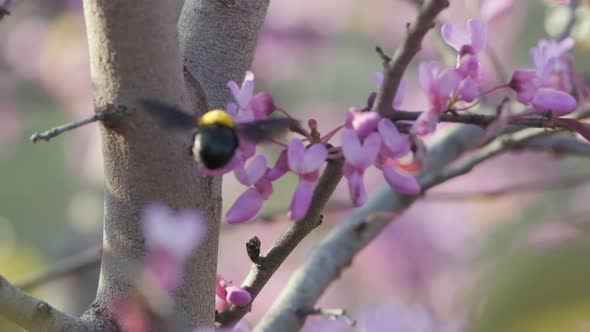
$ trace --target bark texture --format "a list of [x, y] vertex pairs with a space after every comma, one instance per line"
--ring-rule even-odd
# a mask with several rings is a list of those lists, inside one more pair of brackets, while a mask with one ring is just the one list
[[[183, 285], [175, 294], [178, 315], [192, 326], [212, 326], [214, 318], [214, 289], [221, 196], [219, 186], [210, 178], [198, 178], [192, 157], [185, 152], [190, 137], [162, 131], [138, 106], [138, 101], [144, 98], [156, 99], [191, 109], [190, 101], [199, 98], [188, 98], [185, 92], [183, 69], [178, 43], [176, 21], [178, 14], [176, 3], [153, 0], [134, 1], [124, 0], [85, 0], [84, 9], [90, 50], [91, 70], [95, 107], [99, 110], [113, 105], [127, 107], [129, 116], [106, 120], [101, 125], [101, 132], [105, 173], [105, 206], [102, 267], [97, 297], [89, 314], [103, 314], [112, 301], [125, 296], [136, 277], [129, 268], [144, 256], [144, 243], [139, 222], [144, 205], [156, 201], [163, 202], [174, 208], [195, 208], [203, 211], [208, 221], [208, 236], [189, 262]], [[197, 92], [191, 91], [193, 97]]]

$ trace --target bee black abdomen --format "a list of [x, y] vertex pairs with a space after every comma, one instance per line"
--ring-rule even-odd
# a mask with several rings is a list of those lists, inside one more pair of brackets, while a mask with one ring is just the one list
[[199, 154], [200, 160], [208, 169], [218, 169], [223, 167], [231, 161], [239, 144], [237, 135], [233, 129], [228, 127], [215, 125], [211, 126], [201, 127], [197, 139], [200, 139], [200, 147]]

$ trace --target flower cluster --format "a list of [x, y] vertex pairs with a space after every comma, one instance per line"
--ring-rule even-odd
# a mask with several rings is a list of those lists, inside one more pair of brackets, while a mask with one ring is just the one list
[[[371, 165], [381, 171], [387, 183], [396, 190], [405, 194], [414, 195], [422, 191], [418, 182], [409, 172], [418, 169], [424, 154], [418, 137], [433, 133], [442, 113], [465, 111], [477, 104], [479, 98], [489, 93], [502, 89], [510, 88], [516, 92], [516, 100], [531, 109], [514, 117], [535, 113], [550, 116], [562, 116], [573, 112], [577, 107], [577, 102], [572, 95], [572, 60], [565, 54], [574, 46], [571, 38], [560, 42], [542, 40], [530, 53], [535, 69], [524, 68], [515, 70], [510, 82], [500, 84], [485, 92], [481, 93], [482, 74], [480, 57], [486, 47], [487, 29], [485, 22], [477, 19], [469, 19], [464, 30], [450, 24], [444, 24], [440, 30], [444, 41], [457, 52], [456, 66], [446, 67], [436, 60], [420, 63], [418, 77], [421, 87], [426, 93], [429, 105], [411, 125], [410, 134], [402, 134], [392, 120], [370, 111], [375, 95], [371, 95], [367, 108], [350, 108], [343, 126], [338, 126], [323, 137], [318, 131], [315, 120], [309, 120], [309, 131], [301, 126], [296, 130], [304, 138], [293, 138], [288, 144], [275, 141], [283, 149], [272, 168], [266, 156], [256, 154], [256, 145], [240, 136], [240, 145], [231, 162], [221, 170], [213, 171], [200, 167], [205, 174], [222, 174], [233, 171], [237, 180], [247, 188], [229, 209], [225, 217], [229, 223], [240, 223], [254, 218], [261, 209], [263, 204], [273, 193], [273, 182], [289, 172], [297, 175], [299, 181], [290, 204], [288, 214], [291, 220], [298, 220], [304, 217], [311, 204], [315, 184], [318, 180], [320, 168], [330, 158], [344, 158], [344, 172], [353, 206], [361, 206], [367, 201], [367, 194], [363, 179], [366, 171]], [[267, 92], [254, 93], [254, 74], [248, 71], [241, 86], [232, 81], [227, 84], [235, 100], [227, 105], [227, 110], [239, 124], [269, 118], [274, 111], [290, 117], [286, 111], [276, 106], [271, 95]], [[402, 102], [407, 82], [402, 79], [391, 108], [398, 111]], [[327, 142], [340, 130], [342, 146], [334, 147]], [[383, 79], [381, 74], [376, 74], [376, 80], [379, 85]], [[511, 116], [504, 116], [504, 122], [511, 120]], [[410, 157], [411, 162], [402, 162]]]

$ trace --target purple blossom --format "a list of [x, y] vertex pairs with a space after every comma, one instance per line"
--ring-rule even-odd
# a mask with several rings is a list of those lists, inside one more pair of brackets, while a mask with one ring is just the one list
[[239, 107], [244, 110], [248, 109], [251, 98], [252, 99], [255, 86], [254, 75], [252, 71], [247, 71], [244, 79], [240, 87], [236, 82], [232, 81], [228, 82], [226, 86], [231, 90], [231, 92]]
[[482, 51], [485, 47], [487, 39], [487, 29], [485, 24], [483, 21], [476, 19], [471, 19], [467, 21], [466, 27], [466, 31], [457, 29], [453, 24], [449, 23], [444, 24], [441, 29], [442, 36], [446, 43], [457, 51], [462, 56], [466, 54], [470, 54], [475, 55]]
[[146, 246], [148, 253], [146, 257], [146, 269], [161, 288], [168, 290], [172, 290], [180, 285], [184, 262], [190, 257], [194, 249], [198, 246], [204, 235], [204, 226], [203, 217], [199, 212], [192, 210], [186, 210], [176, 213], [165, 205], [161, 204], [153, 204], [145, 208], [142, 219], [142, 225]]
[[389, 185], [401, 193], [412, 195], [418, 194], [421, 190], [420, 186], [415, 177], [398, 171], [395, 159], [401, 157], [410, 151], [410, 143], [407, 136], [401, 135], [393, 123], [387, 119], [383, 119], [379, 124], [379, 132], [384, 143], [378, 158], [375, 163], [376, 167], [382, 170], [384, 176]]
[[569, 63], [563, 54], [573, 47], [573, 41], [567, 39], [561, 42], [541, 40], [536, 47], [532, 48], [530, 52], [531, 59], [535, 65], [535, 69], [516, 69], [508, 85], [517, 93], [517, 100], [526, 105], [531, 105], [537, 112], [546, 112], [550, 111], [560, 116], [568, 114], [574, 111], [577, 106], [577, 101], [568, 93], [571, 89], [571, 81]]
[[234, 171], [236, 178], [242, 185], [254, 188], [249, 188], [241, 195], [238, 198], [230, 208], [226, 214], [226, 219], [228, 223], [232, 224], [244, 222], [249, 220], [256, 216], [260, 210], [264, 201], [272, 194], [273, 190], [271, 182], [265, 176], [269, 170], [267, 163], [266, 157], [262, 155], [258, 155], [249, 163], [247, 167], [236, 168]]
[[381, 117], [377, 112], [372, 112], [356, 108], [350, 108], [347, 114], [345, 125], [346, 128], [353, 129], [361, 138], [365, 137], [376, 129]]
[[319, 176], [319, 169], [326, 160], [328, 155], [328, 149], [322, 144], [312, 144], [309, 148], [305, 148], [302, 141], [298, 139], [292, 139], [287, 150], [287, 158], [289, 169], [299, 176], [299, 182], [290, 205], [288, 214], [290, 219], [295, 220], [301, 219], [307, 212], [311, 203], [314, 185]]
[[204, 235], [204, 219], [201, 213], [194, 210], [183, 210], [179, 212], [174, 211], [162, 204], [156, 203], [145, 208], [142, 219], [142, 226], [147, 249], [151, 252], [164, 251], [180, 261], [186, 260], [190, 255], [194, 249], [198, 246]]
[[381, 144], [381, 138], [378, 133], [374, 132], [368, 135], [362, 143], [355, 131], [351, 129], [343, 129], [342, 134], [342, 151], [345, 158], [344, 171], [344, 175], [348, 182], [349, 192], [354, 205], [359, 206], [363, 205], [366, 201], [367, 196], [363, 181], [363, 176], [366, 169], [373, 164], [380, 150]]
[[217, 274], [216, 279], [216, 293], [215, 310], [218, 312], [223, 312], [227, 307], [230, 304], [240, 307], [247, 305], [252, 299], [250, 293], [246, 290], [238, 286], [233, 285], [225, 280], [220, 274]]

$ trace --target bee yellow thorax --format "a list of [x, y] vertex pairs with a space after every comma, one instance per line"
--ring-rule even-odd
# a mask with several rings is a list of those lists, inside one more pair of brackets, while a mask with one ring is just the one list
[[232, 116], [223, 110], [219, 109], [216, 109], [209, 111], [202, 116], [199, 121], [199, 126], [203, 126], [220, 125], [232, 128], [235, 126]]

